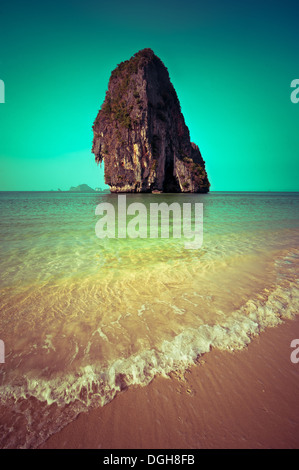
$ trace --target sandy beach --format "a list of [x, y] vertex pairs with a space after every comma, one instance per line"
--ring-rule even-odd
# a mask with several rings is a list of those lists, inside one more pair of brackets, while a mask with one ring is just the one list
[[157, 377], [146, 387], [131, 387], [119, 394], [113, 401], [102, 408], [94, 409], [87, 413], [81, 413], [76, 420], [48, 439], [40, 448], [47, 449], [226, 449], [257, 449], [261, 448], [282, 449], [293, 449], [299, 447], [299, 364], [291, 363], [290, 356], [292, 350], [289, 343], [295, 338], [299, 338], [299, 317], [273, 328], [269, 328], [253, 339], [247, 347], [239, 351], [220, 351], [215, 349], [199, 358], [198, 363], [187, 370], [184, 376], [173, 373], [170, 378]]

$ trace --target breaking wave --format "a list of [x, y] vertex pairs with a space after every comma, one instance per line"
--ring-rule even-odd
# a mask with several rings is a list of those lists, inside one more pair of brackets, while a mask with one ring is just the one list
[[[75, 373], [60, 375], [49, 379], [24, 377], [18, 384], [12, 384], [2, 387], [0, 397], [3, 403], [14, 404], [17, 419], [22, 407], [22, 413], [26, 418], [28, 431], [26, 437], [20, 432], [21, 443], [18, 439], [17, 426], [10, 426], [14, 430], [13, 439], [8, 440], [8, 433], [3, 433], [2, 447], [37, 447], [48, 437], [74, 419], [78, 414], [93, 407], [105, 405], [113, 399], [119, 392], [132, 385], [146, 386], [157, 375], [167, 376], [173, 371], [183, 371], [197, 360], [199, 356], [209, 352], [213, 348], [232, 351], [241, 349], [248, 345], [252, 338], [268, 327], [275, 327], [286, 319], [292, 319], [299, 312], [299, 290], [297, 281], [282, 280], [281, 284], [264, 300], [259, 299], [247, 301], [243, 306], [222, 323], [213, 325], [203, 324], [196, 328], [188, 328], [170, 341], [165, 340], [157, 348], [143, 351], [138, 354], [126, 358], [114, 360], [110, 365], [103, 370], [100, 365], [95, 364], [82, 367]], [[37, 412], [38, 407], [46, 409], [44, 432], [36, 433], [36, 423], [33, 415]], [[37, 400], [34, 407], [30, 399]], [[34, 424], [35, 431], [30, 432], [30, 428]], [[42, 416], [39, 409], [39, 421]]]

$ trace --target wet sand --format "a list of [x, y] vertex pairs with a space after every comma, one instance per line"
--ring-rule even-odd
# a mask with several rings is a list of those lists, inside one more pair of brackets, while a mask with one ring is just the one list
[[299, 317], [294, 320], [289, 320], [274, 328], [269, 328], [253, 339], [248, 347], [240, 351], [220, 351], [215, 349], [199, 358], [198, 363], [190, 368], [184, 375], [172, 374], [170, 378], [157, 377], [146, 387], [131, 387], [118, 395], [113, 401], [102, 408], [94, 409], [87, 413], [80, 414], [77, 419], [47, 440], [41, 447], [45, 449], [189, 449], [220, 449], [299, 448], [299, 364], [293, 364], [290, 359], [292, 339], [299, 338]]

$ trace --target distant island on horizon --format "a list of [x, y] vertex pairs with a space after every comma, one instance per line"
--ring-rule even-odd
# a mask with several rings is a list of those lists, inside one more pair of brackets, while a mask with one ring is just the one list
[[99, 187], [98, 187], [94, 189], [89, 186], [90, 185], [85, 184], [81, 184], [77, 186], [71, 186], [70, 189], [65, 191], [58, 188], [57, 191], [53, 190], [50, 191], [61, 192], [67, 192], [86, 193], [96, 193], [94, 192], [102, 193], [106, 193], [106, 194], [110, 193], [110, 190], [108, 189], [103, 189]]

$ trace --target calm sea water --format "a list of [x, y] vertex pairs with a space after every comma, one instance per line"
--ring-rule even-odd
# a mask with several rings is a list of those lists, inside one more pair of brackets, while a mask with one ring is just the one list
[[298, 313], [298, 263], [299, 193], [212, 193], [204, 195], [171, 194], [151, 195], [127, 195], [127, 205], [140, 201], [148, 208], [151, 202], [203, 203], [203, 244], [199, 250], [187, 250], [182, 239], [143, 238], [101, 239], [96, 237], [95, 226], [100, 217], [95, 214], [96, 205], [107, 201], [117, 206], [117, 195], [24, 192], [0, 194], [0, 232], [1, 236], [0, 279], [1, 290], [0, 309], [0, 338], [5, 342], [5, 364], [0, 364], [0, 447], [36, 447], [83, 411], [110, 402], [118, 392], [132, 384], [147, 385], [156, 374], [167, 374], [174, 370], [185, 368], [213, 347], [232, 350], [242, 348], [265, 327], [274, 326]]

